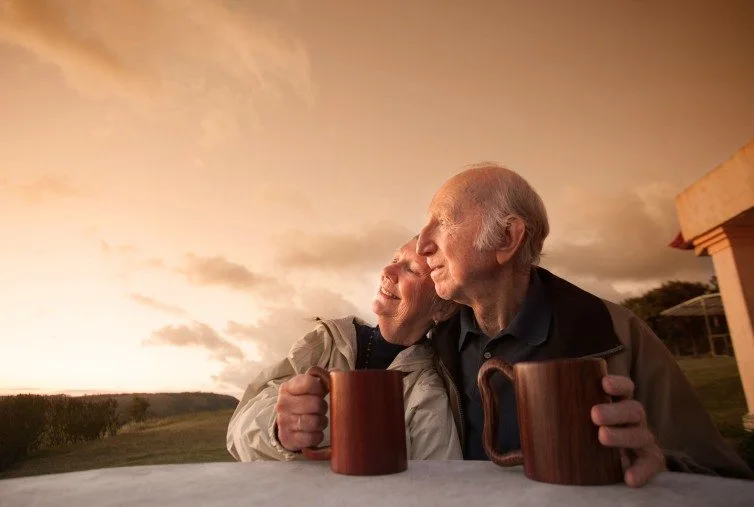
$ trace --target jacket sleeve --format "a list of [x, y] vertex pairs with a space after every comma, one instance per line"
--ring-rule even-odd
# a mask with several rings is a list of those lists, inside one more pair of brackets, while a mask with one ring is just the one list
[[[321, 325], [295, 343], [287, 357], [263, 370], [247, 388], [229, 423], [226, 438], [227, 449], [237, 461], [248, 461], [271, 460], [288, 461], [302, 458], [302, 453], [287, 451], [277, 440], [275, 408], [281, 384], [297, 374], [304, 373], [309, 366], [326, 363], [324, 358], [326, 334]], [[294, 354], [299, 360], [293, 361]]]
[[631, 362], [631, 377], [635, 384], [635, 398], [643, 404], [647, 417], [647, 423], [657, 438], [659, 446], [663, 449], [669, 471], [675, 471], [709, 474], [729, 477], [754, 479], [754, 474], [739, 455], [725, 442], [712, 419], [705, 409], [696, 393], [670, 352], [649, 327], [637, 316], [630, 321], [632, 355]]
[[463, 459], [459, 438], [448, 399], [441, 380], [434, 370], [428, 370], [422, 373], [411, 393], [407, 409], [408, 410], [409, 456], [411, 460], [448, 460]]

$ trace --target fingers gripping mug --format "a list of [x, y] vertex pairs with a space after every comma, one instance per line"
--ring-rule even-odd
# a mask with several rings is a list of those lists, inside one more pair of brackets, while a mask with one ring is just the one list
[[309, 369], [306, 373], [319, 379], [330, 394], [330, 446], [318, 449], [308, 448], [302, 450], [305, 457], [311, 460], [330, 460], [331, 468], [334, 472], [349, 475], [380, 475], [402, 472], [408, 468], [403, 392], [403, 376], [401, 372], [392, 370], [327, 371], [316, 366]]
[[[504, 467], [522, 465], [527, 478], [547, 483], [577, 485], [599, 485], [623, 482], [623, 473], [619, 449], [603, 446], [598, 440], [598, 427], [591, 421], [591, 410], [594, 405], [611, 402], [611, 397], [604, 392], [601, 382], [607, 371], [605, 359], [594, 358], [518, 363], [514, 366], [496, 358], [491, 358], [482, 365], [478, 374], [478, 385], [481, 393], [485, 416], [483, 435], [484, 450], [492, 462]], [[521, 445], [521, 449], [502, 454], [495, 449], [498, 418], [496, 401], [490, 387], [490, 378], [494, 372], [501, 372], [514, 384]]]

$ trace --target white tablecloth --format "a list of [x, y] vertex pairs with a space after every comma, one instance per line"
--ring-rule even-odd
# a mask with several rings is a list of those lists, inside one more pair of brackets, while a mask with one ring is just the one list
[[407, 472], [385, 476], [361, 477], [345, 476], [332, 473], [327, 462], [307, 462], [219, 463], [126, 467], [13, 479], [0, 480], [0, 506], [49, 506], [64, 507], [109, 506], [140, 507], [153, 505], [182, 507], [205, 506], [345, 506], [349, 507], [423, 505], [432, 507], [451, 506], [477, 507], [486, 506], [556, 506], [560, 507], [625, 506], [754, 506], [754, 481], [717, 478], [690, 474], [664, 473], [642, 489], [631, 489], [623, 484], [594, 487], [578, 487], [543, 484], [526, 479], [521, 468], [504, 469], [489, 462], [466, 462], [462, 461], [432, 462], [410, 462]]

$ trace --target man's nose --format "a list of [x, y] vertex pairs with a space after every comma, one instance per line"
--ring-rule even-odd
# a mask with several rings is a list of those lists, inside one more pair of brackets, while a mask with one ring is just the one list
[[428, 256], [432, 254], [436, 250], [436, 246], [432, 238], [432, 231], [431, 224], [427, 224], [420, 232], [417, 241], [416, 250], [417, 254], [424, 256]]

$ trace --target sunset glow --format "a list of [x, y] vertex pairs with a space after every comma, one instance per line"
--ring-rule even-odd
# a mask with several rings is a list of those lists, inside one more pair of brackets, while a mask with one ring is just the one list
[[552, 228], [542, 264], [601, 296], [616, 301], [670, 279], [707, 281], [713, 272], [709, 260], [666, 247], [679, 230], [673, 200], [679, 192], [754, 137], [754, 66], [754, 4], [742, 2], [721, 9], [715, 2], [688, 2], [681, 11], [671, 2], [536, 3], [510, 2], [463, 9], [461, 2], [260, 2], [192, 1], [175, 8], [172, 0], [0, 2], [0, 288], [0, 392], [149, 391], [216, 391], [238, 395], [259, 369], [284, 355], [290, 343], [312, 327], [312, 316], [340, 317], [353, 312], [373, 322], [369, 310], [381, 268], [399, 245], [418, 232], [433, 194], [443, 181], [469, 163], [494, 159], [522, 173], [543, 196]]

